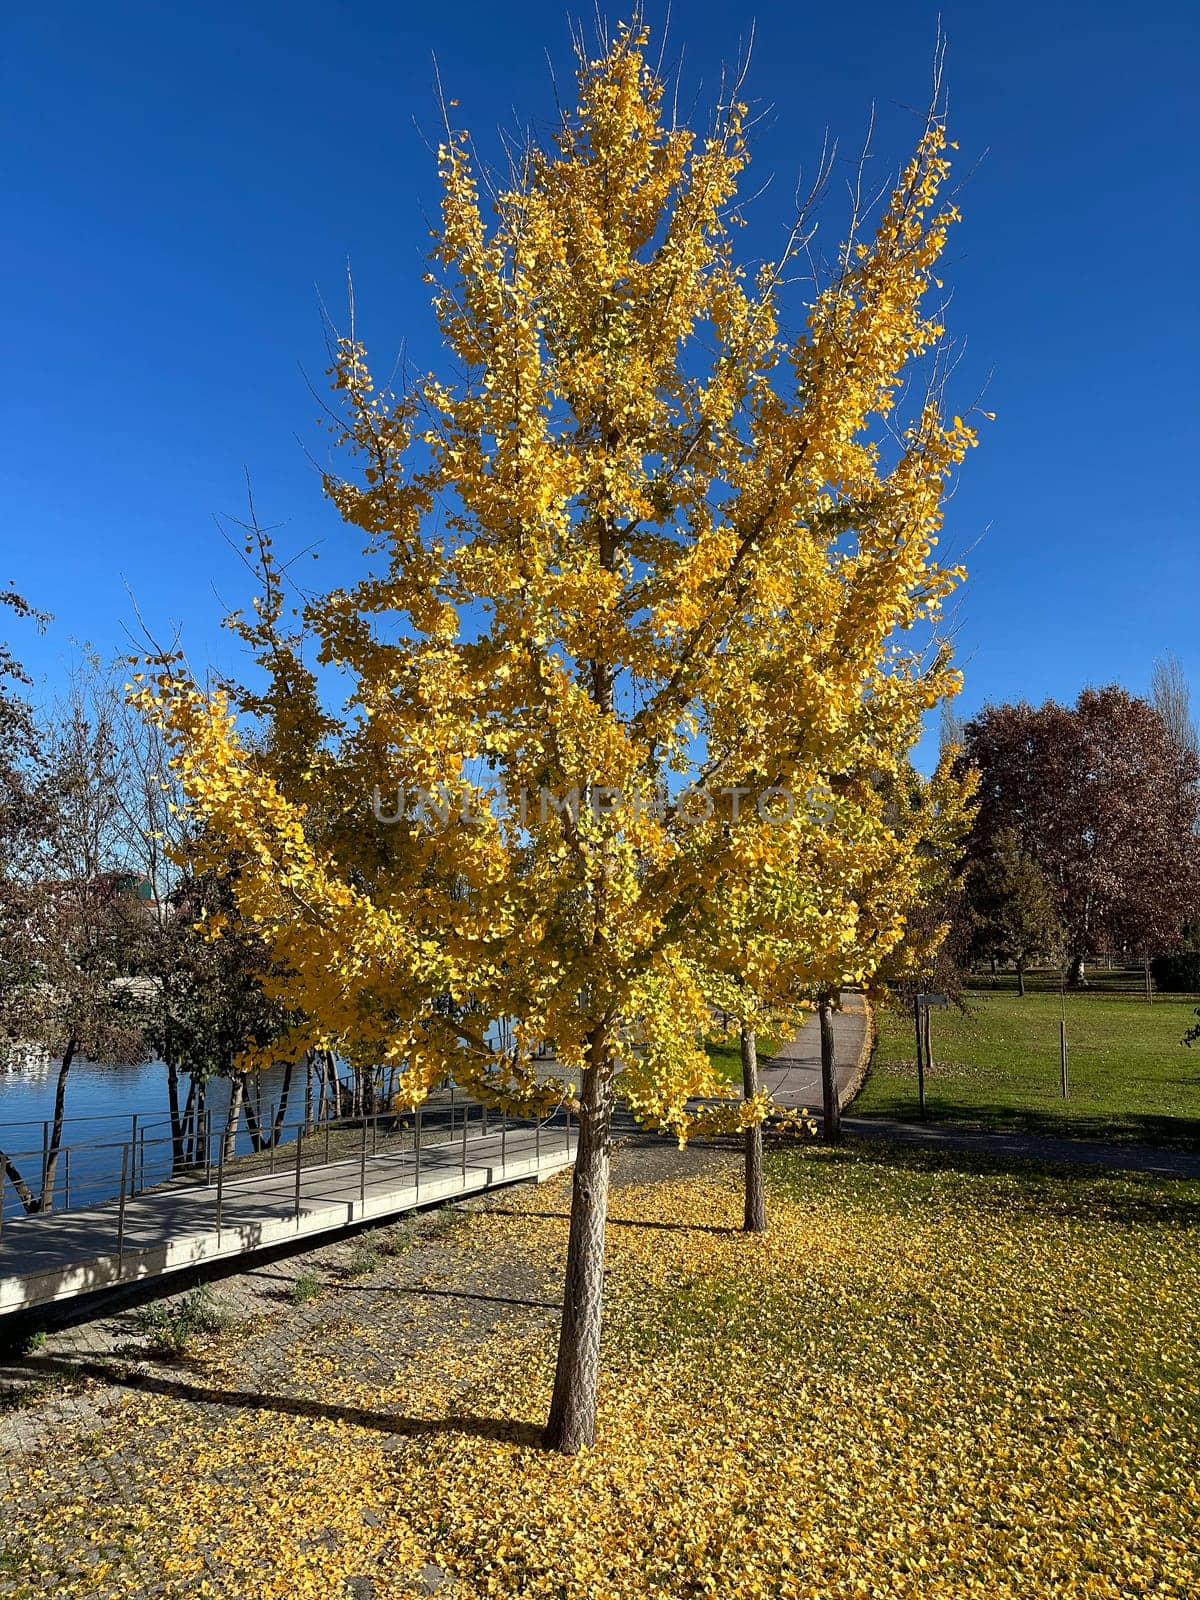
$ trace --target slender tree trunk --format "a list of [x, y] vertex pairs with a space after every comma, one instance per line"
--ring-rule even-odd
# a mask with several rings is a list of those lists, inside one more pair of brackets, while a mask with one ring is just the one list
[[190, 1161], [189, 1145], [196, 1090], [196, 1080], [190, 1077], [188, 1092], [179, 1120], [178, 1134], [173, 1133], [173, 1176], [187, 1168]]
[[1020, 997], [1024, 997], [1026, 993], [1025, 978], [1025, 967], [1023, 959], [1016, 960], [1016, 970], [1018, 981], [1018, 993]]
[[[38, 1211], [38, 1199], [10, 1158], [5, 1154], [3, 1158], [4, 1169], [27, 1215]], [[0, 1195], [0, 1203], [2, 1203], [2, 1195]]]
[[192, 1146], [191, 1156], [193, 1165], [199, 1165], [203, 1163], [202, 1149], [207, 1099], [207, 1079], [202, 1079], [199, 1084], [194, 1111]]
[[185, 1135], [184, 1118], [180, 1108], [178, 1063], [174, 1058], [168, 1058], [167, 1066], [168, 1095], [172, 1145], [172, 1173], [178, 1173], [184, 1166], [184, 1139]]
[[321, 1053], [321, 1114], [324, 1120], [336, 1120], [341, 1114], [340, 1087], [332, 1052], [327, 1050]]
[[230, 1097], [223, 1139], [223, 1159], [227, 1164], [234, 1159], [236, 1152], [236, 1144], [245, 1094], [245, 1074], [237, 1073], [232, 1076], [230, 1083]]
[[312, 1130], [313, 1123], [313, 1079], [315, 1068], [315, 1059], [313, 1051], [308, 1051], [305, 1056], [305, 1098], [304, 1129], [306, 1133]]
[[285, 1065], [283, 1078], [273, 1126], [271, 1133], [270, 1143], [277, 1147], [280, 1142], [285, 1124], [294, 1074], [294, 1062], [288, 1061]]
[[78, 1039], [69, 1039], [57, 1074], [54, 1110], [51, 1125], [47, 1159], [45, 1165], [45, 1178], [37, 1209], [44, 1214], [53, 1210], [56, 1174], [63, 1133], [67, 1084], [74, 1056], [78, 1048]]
[[841, 1136], [840, 1103], [836, 1074], [835, 1043], [829, 995], [821, 994], [818, 1003], [818, 1010], [823, 1106], [823, 1136], [826, 1143], [839, 1143]]
[[328, 1050], [324, 1052], [325, 1091], [327, 1103], [327, 1115], [332, 1120], [340, 1119], [343, 1111], [343, 1090], [333, 1052]]
[[[745, 1172], [744, 1219], [744, 1232], [766, 1232], [768, 1226], [766, 1212], [763, 1161], [763, 1139], [761, 1122], [745, 1129], [744, 1138]], [[758, 1093], [759, 1083], [755, 1030], [742, 1023], [740, 1037], [740, 1047], [744, 1098], [749, 1101]]]
[[252, 1150], [257, 1152], [265, 1148], [258, 1101], [250, 1088], [247, 1073], [243, 1072], [239, 1074], [242, 1094], [242, 1098]]
[[613, 1063], [609, 1058], [607, 1032], [597, 1029], [591, 1037], [581, 1087], [578, 1140], [573, 1185], [563, 1309], [555, 1379], [545, 1439], [546, 1447], [571, 1455], [594, 1443], [602, 1313], [606, 1223], [609, 1197]]

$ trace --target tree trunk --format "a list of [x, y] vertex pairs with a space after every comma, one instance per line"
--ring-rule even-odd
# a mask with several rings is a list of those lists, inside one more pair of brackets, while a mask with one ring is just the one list
[[191, 1160], [193, 1165], [202, 1165], [204, 1159], [202, 1154], [207, 1100], [207, 1079], [202, 1079], [199, 1083], [193, 1117], [193, 1130], [191, 1150]]
[[826, 1143], [838, 1143], [841, 1137], [840, 1102], [836, 1077], [835, 1045], [829, 997], [823, 993], [819, 998], [818, 1007], [823, 1107], [823, 1136]]
[[328, 1120], [337, 1120], [342, 1114], [342, 1088], [332, 1050], [322, 1051], [323, 1075], [322, 1097], [325, 1105], [325, 1114]]
[[[749, 1127], [744, 1132], [745, 1161], [744, 1232], [767, 1232], [763, 1162], [763, 1139], [761, 1122]], [[740, 1043], [744, 1098], [749, 1101], [758, 1093], [759, 1083], [755, 1030], [742, 1023]]]
[[37, 1209], [44, 1214], [53, 1210], [56, 1173], [61, 1146], [65, 1113], [65, 1103], [67, 1084], [74, 1055], [78, 1048], [78, 1040], [72, 1039], [67, 1043], [57, 1076], [55, 1101], [42, 1191]]
[[285, 1065], [270, 1141], [271, 1146], [279, 1147], [285, 1125], [294, 1073], [294, 1062], [288, 1061]]
[[577, 1152], [575, 1161], [563, 1309], [554, 1386], [544, 1442], [548, 1448], [571, 1455], [594, 1443], [603, 1297], [606, 1222], [609, 1196], [613, 1063], [609, 1058], [606, 1032], [596, 1029], [589, 1041], [588, 1060], [582, 1076]]
[[179, 1091], [179, 1071], [177, 1061], [169, 1057], [167, 1064], [169, 1113], [172, 1144], [172, 1174], [180, 1172], [185, 1164], [184, 1155], [184, 1117], [180, 1110]]
[[1076, 955], [1071, 958], [1067, 979], [1067, 987], [1078, 988], [1087, 988], [1084, 964], [1084, 956]]
[[1018, 982], [1018, 993], [1020, 997], [1024, 997], [1026, 993], [1025, 978], [1025, 967], [1023, 959], [1016, 960], [1016, 970]]
[[236, 1144], [245, 1093], [245, 1075], [241, 1073], [233, 1074], [230, 1085], [230, 1097], [223, 1139], [223, 1160], [227, 1164], [234, 1159], [236, 1152]]
[[180, 1118], [178, 1135], [173, 1134], [173, 1175], [177, 1175], [188, 1167], [190, 1160], [190, 1136], [196, 1092], [196, 1080], [190, 1077], [188, 1092]]
[[[5, 1171], [27, 1215], [38, 1211], [38, 1199], [10, 1158], [0, 1151]], [[2, 1193], [0, 1193], [0, 1206], [3, 1201]]]
[[252, 1150], [256, 1152], [260, 1151], [265, 1147], [265, 1143], [260, 1118], [260, 1109], [256, 1096], [250, 1092], [247, 1072], [241, 1072], [239, 1076], [242, 1098]]

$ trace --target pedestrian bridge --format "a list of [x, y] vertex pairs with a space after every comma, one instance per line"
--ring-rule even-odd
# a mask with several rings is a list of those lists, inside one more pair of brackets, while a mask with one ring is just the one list
[[545, 1122], [516, 1121], [460, 1104], [458, 1120], [438, 1113], [412, 1116], [384, 1132], [368, 1118], [348, 1135], [357, 1147], [349, 1155], [341, 1138], [338, 1159], [329, 1159], [329, 1140], [319, 1132], [283, 1146], [269, 1169], [244, 1173], [245, 1162], [211, 1168], [204, 1183], [167, 1185], [133, 1195], [126, 1193], [97, 1206], [6, 1220], [0, 1238], [0, 1316], [154, 1278], [460, 1198], [529, 1178], [543, 1179], [572, 1164], [577, 1130], [563, 1113]]

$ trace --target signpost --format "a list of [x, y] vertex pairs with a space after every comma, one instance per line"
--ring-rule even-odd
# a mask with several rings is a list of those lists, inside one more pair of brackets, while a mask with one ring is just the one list
[[923, 1120], [926, 1116], [925, 1078], [927, 1066], [931, 1061], [929, 1011], [934, 1008], [944, 1008], [948, 1006], [947, 995], [934, 993], [919, 993], [914, 996], [914, 1022], [915, 1026], [919, 1113]]

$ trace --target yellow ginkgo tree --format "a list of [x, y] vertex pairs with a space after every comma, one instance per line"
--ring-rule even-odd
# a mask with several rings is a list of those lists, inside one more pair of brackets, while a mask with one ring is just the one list
[[[948, 167], [943, 127], [931, 118], [869, 238], [852, 238], [794, 334], [780, 328], [786, 261], [748, 273], [736, 261], [737, 189], [747, 162], [744, 104], [728, 99], [702, 137], [672, 121], [637, 26], [579, 67], [577, 97], [546, 148], [531, 146], [485, 205], [464, 134], [448, 126], [440, 155], [443, 201], [430, 272], [446, 367], [395, 392], [376, 386], [357, 338], [338, 343], [333, 373], [348, 469], [327, 477], [327, 493], [368, 550], [362, 581], [308, 602], [290, 632], [281, 569], [265, 541], [257, 553], [265, 586], [255, 614], [236, 622], [262, 670], [249, 689], [203, 690], [177, 658], [158, 661], [142, 694], [171, 730], [186, 796], [237, 861], [237, 902], [275, 957], [269, 979], [299, 1017], [291, 1048], [335, 1049], [354, 1062], [400, 1064], [413, 1101], [449, 1074], [492, 1101], [540, 1110], [566, 1099], [579, 1123], [562, 1324], [547, 1443], [569, 1453], [594, 1438], [612, 1114], [618, 1097], [646, 1124], [677, 1135], [761, 1120], [766, 1098], [713, 1105], [724, 1092], [701, 1045], [710, 1010], [693, 956], [700, 943], [729, 953], [757, 886], [804, 855], [836, 874], [822, 793], [843, 795], [848, 845], [870, 854], [887, 820], [852, 794], [857, 774], [893, 772], [905, 758], [921, 712], [958, 687], [945, 656], [925, 654], [929, 622], [959, 577], [934, 556], [943, 487], [974, 435], [926, 401], [907, 419], [894, 412], [901, 385], [944, 333], [924, 301], [955, 209], [937, 200]], [[834, 885], [789, 925], [811, 943], [814, 969], [853, 937]], [[533, 1052], [549, 1039], [564, 1070], [560, 1082], [539, 1084]]]
[[[734, 1019], [739, 1038], [745, 1099], [759, 1094], [756, 1035], [764, 1027], [791, 1033], [814, 1008], [820, 1012], [824, 1045], [828, 1013], [847, 984], [884, 991], [888, 977], [915, 954], [927, 961], [946, 931], [935, 925], [923, 942], [916, 939], [911, 918], [943, 893], [971, 821], [975, 774], [957, 770], [953, 748], [927, 780], [903, 763], [888, 779], [878, 768], [837, 774], [828, 790], [807, 797], [822, 813], [822, 827], [793, 826], [779, 836], [773, 862], [724, 897], [720, 912], [703, 926], [690, 950], [698, 981], [714, 1006]], [[745, 1231], [767, 1229], [760, 1122], [745, 1129]], [[840, 1109], [830, 1060], [823, 1060], [823, 1130], [827, 1139], [837, 1138]]]

